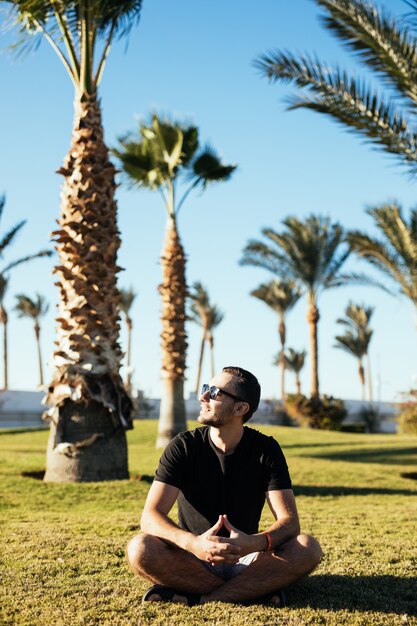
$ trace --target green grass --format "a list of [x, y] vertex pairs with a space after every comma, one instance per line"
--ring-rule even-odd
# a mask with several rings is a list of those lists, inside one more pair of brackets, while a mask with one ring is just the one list
[[[0, 434], [1, 511], [2, 528], [0, 624], [66, 625], [166, 625], [229, 624], [238, 626], [323, 624], [328, 625], [392, 625], [417, 624], [417, 482], [400, 476], [415, 471], [417, 463], [417, 439], [398, 435], [363, 435], [266, 426], [259, 429], [276, 437], [284, 449], [291, 471], [303, 530], [316, 536], [323, 546], [324, 559], [317, 571], [289, 592], [290, 607], [282, 609], [237, 606], [215, 603], [192, 608], [164, 603], [141, 605], [141, 597], [148, 584], [136, 578], [127, 570], [124, 553], [127, 540], [138, 531], [140, 514], [159, 455], [154, 447], [156, 422], [139, 422], [129, 436], [131, 481], [72, 485], [46, 484], [30, 476], [44, 469], [47, 432], [9, 432]], [[272, 519], [266, 509], [260, 523], [263, 529]]]

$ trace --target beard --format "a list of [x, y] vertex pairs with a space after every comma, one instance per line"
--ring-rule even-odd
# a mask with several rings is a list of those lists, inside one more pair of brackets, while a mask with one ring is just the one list
[[206, 413], [202, 408], [197, 419], [198, 422], [206, 426], [218, 427], [222, 426], [226, 424], [230, 421], [230, 413], [219, 413], [215, 414], [211, 413]]

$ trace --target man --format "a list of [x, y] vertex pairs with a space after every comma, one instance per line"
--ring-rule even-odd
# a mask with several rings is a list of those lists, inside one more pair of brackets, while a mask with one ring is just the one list
[[[142, 533], [131, 540], [127, 550], [128, 561], [133, 572], [155, 583], [144, 596], [143, 601], [174, 601], [191, 605], [214, 601], [240, 603], [257, 600], [276, 606], [285, 605], [285, 588], [313, 570], [321, 558], [321, 547], [313, 537], [300, 533], [299, 520], [286, 462], [280, 447], [274, 439], [243, 425], [258, 408], [261, 387], [253, 374], [239, 367], [226, 367], [207, 385], [203, 385], [200, 401], [201, 409], [198, 420], [204, 427], [180, 434], [172, 440], [163, 453], [145, 504], [141, 520]], [[266, 497], [275, 522], [265, 532], [258, 532], [258, 524]], [[179, 525], [167, 517], [178, 498]]]

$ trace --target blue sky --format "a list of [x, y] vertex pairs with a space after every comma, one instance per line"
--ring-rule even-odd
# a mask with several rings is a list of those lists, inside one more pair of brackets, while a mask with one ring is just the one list
[[[273, 312], [248, 294], [259, 284], [273, 277], [261, 269], [238, 266], [242, 250], [249, 238], [257, 238], [265, 225], [280, 229], [280, 222], [289, 215], [325, 214], [349, 228], [357, 227], [372, 231], [370, 219], [363, 213], [366, 206], [396, 199], [407, 210], [415, 204], [416, 185], [397, 162], [348, 133], [327, 118], [306, 111], [286, 112], [285, 100], [293, 91], [291, 87], [269, 84], [252, 65], [255, 57], [273, 48], [315, 52], [326, 62], [346, 65], [355, 73], [366, 75], [318, 20], [319, 10], [312, 0], [295, 0], [291, 3], [263, 0], [256, 5], [247, 1], [144, 0], [141, 23], [132, 31], [127, 48], [123, 41], [112, 48], [101, 87], [105, 136], [109, 146], [154, 110], [198, 125], [202, 142], [210, 142], [227, 162], [238, 163], [238, 170], [232, 180], [191, 196], [181, 211], [179, 227], [188, 258], [187, 273], [189, 284], [199, 279], [226, 315], [215, 336], [217, 366], [238, 364], [252, 370], [259, 378], [266, 398], [279, 394], [279, 372], [271, 363], [278, 349], [277, 321]], [[50, 47], [44, 42], [37, 51], [17, 62], [5, 51], [0, 56], [2, 94], [0, 122], [0, 190], [8, 195], [1, 225], [2, 233], [22, 218], [29, 220], [4, 261], [48, 247], [48, 237], [59, 215], [60, 177], [54, 173], [62, 163], [70, 141], [73, 95], [70, 80]], [[361, 397], [355, 360], [333, 347], [336, 323], [349, 300], [375, 306], [371, 352], [375, 395], [386, 400], [398, 400], [398, 394], [417, 382], [415, 308], [404, 298], [394, 298], [371, 288], [345, 288], [323, 293], [318, 304], [321, 312], [319, 334], [321, 390], [350, 400]], [[134, 329], [133, 345], [134, 381], [149, 397], [160, 394], [160, 304], [157, 289], [161, 274], [159, 259], [164, 234], [165, 212], [158, 194], [118, 188], [119, 228], [122, 236], [120, 286], [131, 286], [139, 293], [133, 309]], [[31, 322], [18, 319], [12, 311], [16, 293], [44, 294], [52, 306], [44, 321], [42, 341], [45, 362], [51, 360], [57, 292], [51, 272], [53, 261], [43, 259], [14, 270], [5, 304], [9, 311], [10, 388], [33, 389], [37, 386], [36, 354]], [[309, 348], [305, 300], [300, 301], [287, 320], [288, 345], [296, 349]], [[190, 322], [186, 394], [194, 388], [201, 330]], [[400, 0], [384, 3], [394, 14], [403, 14], [407, 6]], [[310, 389], [310, 369], [308, 361], [301, 376], [304, 390]], [[208, 357], [202, 378], [210, 378]], [[350, 267], [365, 270], [367, 265], [351, 262]], [[10, 36], [2, 35], [2, 48], [10, 42]], [[288, 375], [287, 390], [294, 387], [292, 375]]]

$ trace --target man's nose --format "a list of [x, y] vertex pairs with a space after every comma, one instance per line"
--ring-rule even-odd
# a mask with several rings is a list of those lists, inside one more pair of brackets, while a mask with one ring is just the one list
[[210, 391], [208, 390], [206, 391], [201, 393], [200, 396], [200, 401], [209, 402], [210, 398]]

